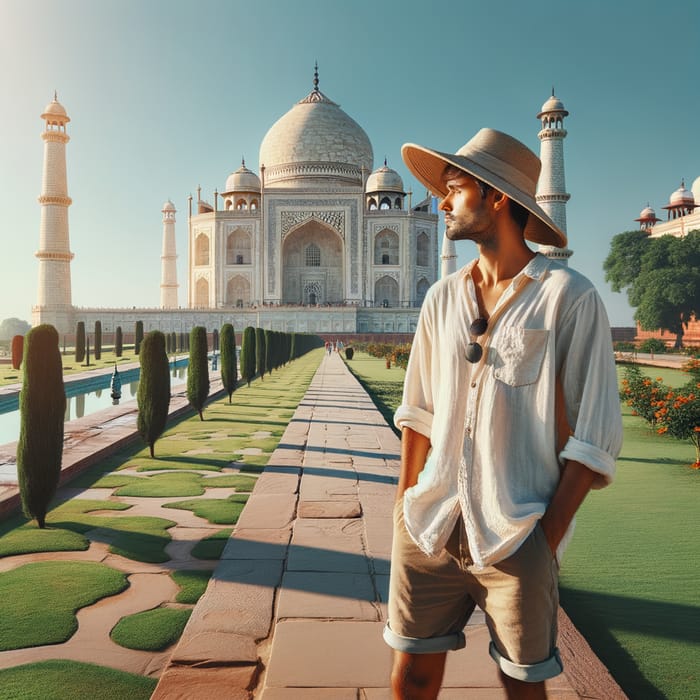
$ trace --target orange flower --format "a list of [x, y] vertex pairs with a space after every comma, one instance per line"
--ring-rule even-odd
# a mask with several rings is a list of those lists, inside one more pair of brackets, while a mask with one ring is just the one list
[[659, 428], [658, 427], [657, 432], [658, 434], [662, 434], [666, 433], [668, 429], [666, 426], [663, 426]]

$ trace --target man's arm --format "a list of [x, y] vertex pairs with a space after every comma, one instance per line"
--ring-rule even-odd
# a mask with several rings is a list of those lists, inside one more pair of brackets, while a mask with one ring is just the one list
[[416, 484], [420, 473], [424, 468], [427, 456], [431, 446], [429, 438], [418, 432], [408, 427], [402, 427], [401, 450], [401, 463], [399, 481], [397, 491], [397, 500], [403, 497], [404, 492], [409, 488]]
[[553, 554], [556, 553], [557, 548], [576, 512], [588, 493], [597, 474], [581, 463], [574, 461], [567, 461], [557, 488], [540, 522], [547, 541]]

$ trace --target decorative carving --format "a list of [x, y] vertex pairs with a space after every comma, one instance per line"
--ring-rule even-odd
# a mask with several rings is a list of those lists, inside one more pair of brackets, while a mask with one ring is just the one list
[[374, 280], [375, 284], [380, 279], [384, 277], [389, 277], [393, 279], [398, 282], [400, 282], [400, 271], [395, 271], [384, 270], [382, 271], [374, 271]]
[[316, 220], [331, 227], [343, 238], [345, 233], [345, 213], [342, 211], [280, 211], [281, 227], [281, 235], [283, 240], [291, 229], [309, 220]]
[[374, 223], [373, 226], [373, 232], [376, 234], [384, 230], [388, 229], [400, 234], [400, 226], [397, 224], [388, 224]]

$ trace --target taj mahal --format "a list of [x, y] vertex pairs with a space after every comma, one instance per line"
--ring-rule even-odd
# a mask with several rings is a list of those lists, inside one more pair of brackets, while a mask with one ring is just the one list
[[[243, 163], [225, 179], [224, 187], [205, 199], [200, 188], [186, 202], [188, 275], [185, 295], [179, 290], [175, 228], [179, 214], [171, 200], [162, 205], [161, 306], [153, 308], [84, 308], [72, 305], [70, 269], [74, 257], [69, 244], [68, 209], [71, 204], [66, 177], [67, 112], [55, 95], [41, 116], [45, 123], [40, 235], [38, 300], [32, 311], [33, 324], [51, 323], [63, 334], [72, 334], [79, 320], [89, 329], [99, 319], [103, 332], [130, 331], [140, 319], [146, 330], [185, 332], [199, 324], [211, 331], [230, 321], [238, 331], [249, 325], [272, 330], [335, 334], [372, 333], [413, 333], [426, 291], [438, 278], [456, 268], [454, 244], [445, 238], [439, 255], [437, 201], [429, 194], [414, 204], [399, 174], [385, 163], [375, 169], [372, 144], [363, 128], [321, 91], [316, 67], [312, 90], [271, 126], [260, 145], [258, 173]], [[563, 146], [565, 109], [553, 93], [539, 112], [542, 169], [536, 198], [559, 226], [566, 230]], [[549, 248], [543, 252], [566, 263], [572, 251]]]

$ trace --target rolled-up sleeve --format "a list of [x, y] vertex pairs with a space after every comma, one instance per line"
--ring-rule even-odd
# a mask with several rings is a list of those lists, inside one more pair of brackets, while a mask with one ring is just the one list
[[619, 396], [611, 335], [608, 319], [602, 301], [594, 289], [588, 289], [563, 319], [559, 334], [557, 351], [565, 400], [568, 420], [574, 431], [559, 455], [560, 461], [569, 460], [580, 462], [598, 475], [591, 487], [601, 488], [609, 484], [614, 477], [616, 460], [622, 446], [622, 427]]
[[412, 345], [404, 383], [402, 402], [396, 411], [394, 417], [394, 422], [397, 428], [407, 427], [429, 438], [431, 437], [434, 412], [431, 370], [434, 359], [430, 351], [431, 334], [430, 309], [431, 294], [430, 290], [422, 307]]

